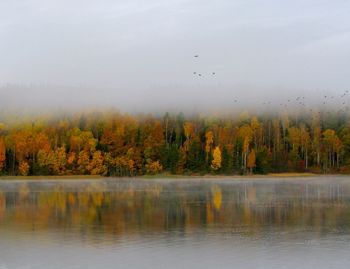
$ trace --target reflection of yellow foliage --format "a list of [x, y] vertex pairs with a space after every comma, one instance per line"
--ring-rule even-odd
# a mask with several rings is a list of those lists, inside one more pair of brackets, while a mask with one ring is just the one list
[[90, 206], [88, 209], [87, 214], [87, 218], [88, 222], [93, 222], [96, 216], [96, 207], [94, 207]]
[[212, 189], [212, 196], [214, 208], [217, 210], [220, 210], [222, 203], [222, 195], [221, 188], [217, 186], [214, 186]]
[[105, 186], [101, 184], [93, 184], [87, 188], [90, 193], [92, 204], [96, 206], [100, 206], [102, 205], [104, 196]]
[[248, 189], [247, 200], [248, 202], [253, 203], [256, 201], [256, 188], [254, 187], [249, 187]]
[[65, 213], [66, 209], [66, 200], [65, 193], [61, 192], [57, 192], [56, 195], [56, 205], [57, 209], [58, 209], [62, 212], [60, 213]]
[[213, 215], [212, 208], [209, 202], [208, 201], [206, 205], [207, 223], [212, 223], [214, 219]]
[[2, 220], [6, 207], [6, 200], [4, 195], [1, 191], [0, 194], [0, 221]]
[[28, 186], [26, 186], [28, 185], [24, 183], [23, 185], [22, 183], [19, 189], [19, 196], [21, 200], [27, 199], [30, 191]]
[[249, 203], [244, 203], [243, 210], [243, 219], [245, 223], [249, 223], [251, 221], [252, 213], [251, 209], [249, 205]]
[[70, 205], [74, 205], [75, 203], [75, 197], [73, 193], [69, 193], [68, 196], [68, 202]]
[[[61, 185], [47, 191], [30, 192], [34, 187], [21, 183], [17, 188], [14, 196], [0, 190], [0, 226], [16, 230], [16, 225], [20, 224], [22, 229], [33, 229], [40, 231], [49, 229], [82, 228], [85, 236], [97, 239], [94, 235], [103, 231], [103, 236], [110, 239], [110, 236], [121, 235], [132, 232], [134, 227], [143, 227], [147, 230], [161, 232], [170, 227], [183, 227], [185, 231], [190, 231], [208, 223], [209, 228], [213, 223], [225, 226], [246, 226], [251, 233], [260, 232], [259, 227], [269, 221], [274, 225], [297, 225], [305, 218], [311, 219], [316, 230], [322, 227], [322, 220], [325, 214], [327, 219], [337, 221], [342, 219], [347, 209], [346, 203], [341, 199], [331, 201], [337, 205], [333, 210], [325, 209], [324, 213], [318, 206], [319, 201], [310, 201], [310, 206], [305, 208], [304, 202], [297, 198], [292, 199], [286, 203], [275, 203], [275, 193], [259, 193], [255, 186], [250, 185], [237, 189], [238, 195], [231, 199], [223, 201], [224, 190], [218, 185], [213, 185], [205, 195], [206, 199], [203, 205], [203, 193], [186, 192], [181, 185], [175, 188], [156, 183], [145, 186], [141, 191], [138, 185], [131, 184], [126, 187], [115, 189], [102, 182], [94, 183], [83, 183], [76, 189], [67, 191], [66, 187]], [[271, 204], [275, 205], [276, 214], [271, 214], [270, 210], [262, 210], [253, 204], [264, 200], [263, 208], [270, 208]], [[332, 199], [323, 188], [322, 197]], [[297, 195], [300, 190], [292, 190]], [[22, 199], [28, 196], [32, 199]], [[74, 205], [66, 208], [68, 204]], [[289, 210], [291, 205], [294, 210]], [[100, 225], [98, 230], [96, 225]]]
[[84, 192], [79, 192], [78, 194], [78, 198], [79, 206], [84, 207], [88, 205], [89, 201], [89, 194]]
[[95, 206], [100, 206], [102, 205], [103, 197], [103, 193], [101, 192], [93, 192], [91, 195], [92, 201]]

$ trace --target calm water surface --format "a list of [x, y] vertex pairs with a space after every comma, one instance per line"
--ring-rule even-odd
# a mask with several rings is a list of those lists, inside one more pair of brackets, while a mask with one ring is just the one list
[[0, 180], [0, 268], [33, 268], [37, 269], [66, 268], [199, 268], [350, 268], [350, 177], [320, 177], [316, 178], [281, 180], [275, 179], [236, 180], [200, 179], [192, 180], [179, 179], [149, 180], [124, 179], [92, 180], [68, 180], [48, 181], [38, 180], [22, 181]]

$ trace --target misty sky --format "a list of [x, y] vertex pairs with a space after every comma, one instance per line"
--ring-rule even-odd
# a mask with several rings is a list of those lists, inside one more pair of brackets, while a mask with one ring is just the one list
[[[38, 106], [111, 105], [126, 110], [149, 110], [185, 107], [192, 108], [212, 105], [217, 107], [234, 105], [233, 98], [239, 98], [241, 103], [271, 99], [276, 103], [290, 96], [294, 97], [303, 92], [310, 98], [324, 93], [339, 94], [350, 88], [350, 1], [342, 0], [240, 0], [59, 0], [0, 0], [0, 105]], [[202, 73], [201, 77], [192, 72]]]

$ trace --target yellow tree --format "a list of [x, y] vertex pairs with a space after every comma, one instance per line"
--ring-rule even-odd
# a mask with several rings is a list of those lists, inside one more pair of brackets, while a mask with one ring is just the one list
[[91, 175], [101, 175], [105, 174], [106, 170], [106, 166], [104, 164], [104, 158], [101, 151], [95, 151], [93, 154], [92, 160], [90, 162], [87, 166], [87, 170], [89, 171]]
[[12, 138], [14, 146], [14, 154], [15, 152], [16, 159], [19, 163], [26, 160], [29, 155], [29, 152], [30, 148], [28, 143], [29, 137], [30, 135], [28, 131], [26, 131], [22, 130], [24, 131], [19, 131], [13, 134], [11, 138]]
[[211, 149], [213, 142], [213, 132], [211, 131], [207, 131], [205, 135], [206, 139], [206, 147], [205, 145], [206, 157], [208, 161], [209, 155], [210, 151], [211, 153]]
[[145, 165], [147, 174], [156, 174], [162, 171], [163, 168], [159, 161], [151, 161]]
[[77, 163], [78, 165], [78, 173], [83, 174], [85, 174], [89, 165], [90, 160], [90, 156], [89, 152], [83, 150], [79, 152]]
[[328, 129], [323, 132], [323, 141], [326, 148], [326, 151], [328, 162], [331, 166], [335, 166], [335, 157], [337, 154], [337, 164], [339, 163], [339, 159], [338, 155], [340, 155], [340, 152], [342, 148], [342, 144], [339, 138], [334, 130]]
[[194, 127], [193, 123], [187, 122], [184, 125], [184, 133], [186, 137], [187, 141], [188, 139], [189, 141], [194, 134]]
[[127, 158], [129, 159], [128, 164], [130, 175], [135, 175], [135, 173], [140, 172], [142, 172], [142, 157], [140, 149], [136, 147], [135, 148], [131, 147], [133, 148], [129, 148], [126, 154]]
[[253, 116], [251, 120], [251, 127], [253, 135], [253, 139], [255, 151], [257, 149], [259, 144], [259, 140], [261, 139], [262, 133], [262, 129], [259, 121], [256, 116]]
[[186, 137], [186, 140], [184, 144], [185, 151], [188, 151], [189, 147], [191, 143], [191, 141], [195, 134], [195, 129], [193, 123], [187, 122], [184, 125], [184, 133]]
[[20, 175], [25, 176], [27, 176], [29, 172], [29, 167], [30, 169], [28, 162], [26, 161], [21, 161], [19, 164], [19, 168], [18, 168]]
[[160, 121], [153, 121], [155, 122], [150, 122], [146, 128], [147, 137], [144, 141], [144, 154], [146, 159], [157, 160], [161, 157], [160, 151], [165, 142], [164, 138], [163, 129]]
[[339, 169], [339, 160], [341, 152], [343, 147], [343, 143], [342, 142], [338, 137], [339, 136], [337, 136], [334, 143], [334, 150], [337, 156], [337, 166]]
[[55, 148], [52, 166], [52, 170], [53, 170], [55, 174], [62, 175], [64, 174], [66, 170], [67, 158], [65, 147], [64, 145], [60, 147], [56, 149]]
[[239, 138], [240, 136], [243, 140], [242, 155], [242, 162], [244, 170], [245, 171], [246, 171], [247, 163], [247, 157], [249, 150], [249, 145], [252, 139], [253, 133], [251, 126], [247, 124], [239, 128]]
[[215, 148], [213, 152], [213, 158], [211, 166], [213, 170], [217, 170], [221, 168], [221, 164], [222, 160], [221, 151], [219, 147], [218, 146], [216, 147]]
[[288, 137], [290, 142], [292, 146], [292, 150], [294, 151], [298, 151], [301, 141], [300, 134], [300, 130], [296, 127], [290, 127], [288, 131]]
[[252, 150], [249, 154], [247, 162], [247, 166], [250, 170], [251, 175], [252, 174], [254, 166], [255, 168], [256, 166], [256, 157], [255, 150]]

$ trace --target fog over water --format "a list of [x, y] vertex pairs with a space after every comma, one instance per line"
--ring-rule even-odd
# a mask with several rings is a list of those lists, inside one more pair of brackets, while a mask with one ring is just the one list
[[350, 89], [350, 2], [338, 0], [281, 1], [235, 0], [210, 1], [206, 0], [152, 0], [148, 1], [134, 0], [103, 0], [99, 1], [83, 0], [70, 1], [66, 0], [49, 1], [39, 0], [1, 0], [0, 5], [0, 104], [1, 108], [75, 108], [91, 106], [116, 107], [125, 111], [150, 111], [177, 110], [200, 111], [208, 108], [216, 110], [268, 105], [272, 107], [283, 107], [289, 98], [295, 100], [299, 96], [305, 96], [303, 103], [307, 106], [322, 104], [324, 95], [335, 96], [326, 105], [338, 107], [342, 102], [350, 103], [349, 95], [341, 98], [345, 91]]

